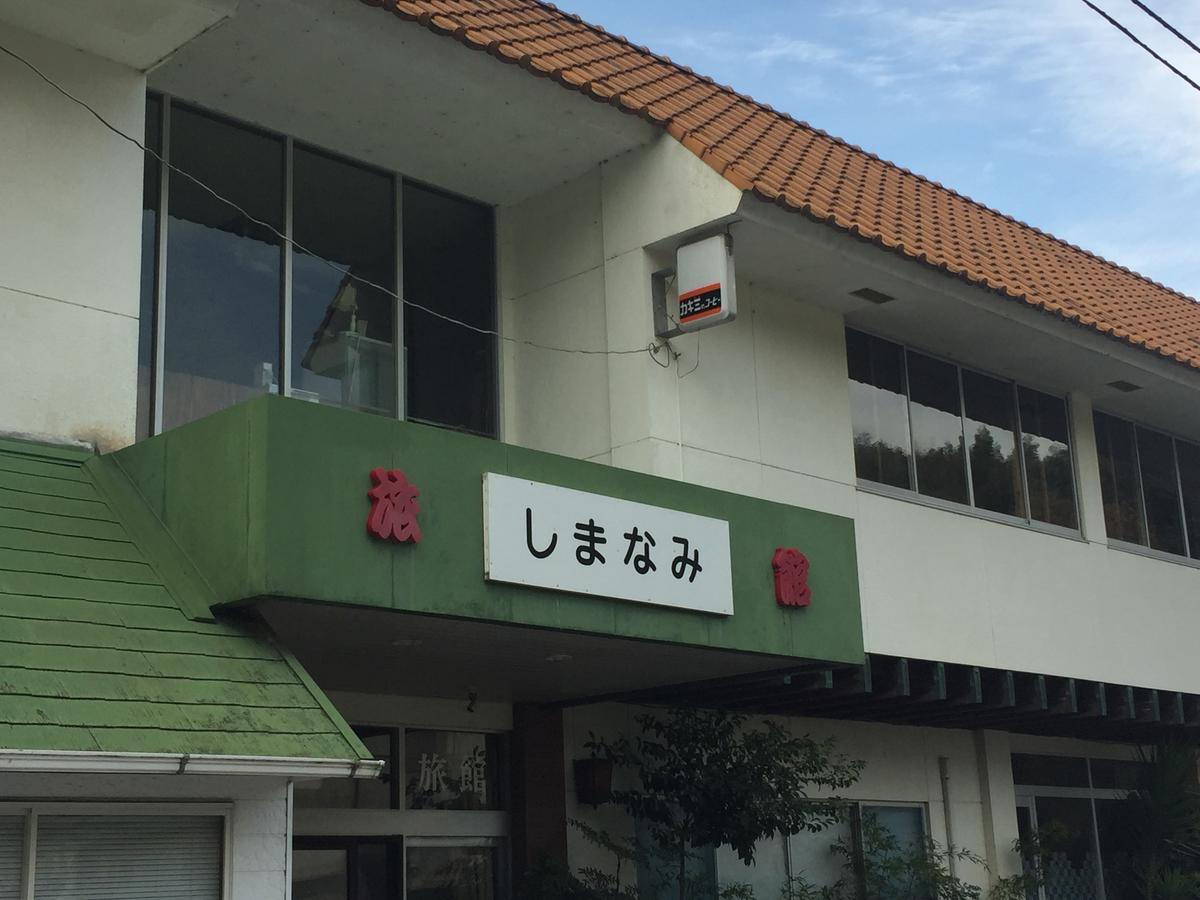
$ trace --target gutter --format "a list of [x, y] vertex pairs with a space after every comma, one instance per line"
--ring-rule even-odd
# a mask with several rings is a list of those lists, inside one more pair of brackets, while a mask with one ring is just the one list
[[162, 753], [70, 751], [13, 749], [0, 751], [0, 772], [174, 775], [184, 774], [217, 775], [279, 776], [293, 778], [377, 778], [384, 765], [383, 761], [371, 759], [351, 760], [345, 759]]

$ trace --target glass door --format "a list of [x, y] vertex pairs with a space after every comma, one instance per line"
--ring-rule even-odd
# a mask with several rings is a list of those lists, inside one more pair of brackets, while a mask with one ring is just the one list
[[293, 857], [292, 900], [399, 900], [402, 877], [400, 867], [403, 851], [400, 837], [299, 837], [295, 838]]
[[503, 860], [499, 843], [489, 839], [413, 838], [405, 843], [405, 900], [496, 900], [500, 895], [500, 884], [505, 883], [501, 871]]

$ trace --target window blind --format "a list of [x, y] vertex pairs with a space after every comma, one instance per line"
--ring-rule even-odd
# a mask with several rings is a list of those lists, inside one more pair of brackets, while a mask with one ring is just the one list
[[0, 900], [20, 900], [21, 888], [25, 820], [23, 816], [0, 816]]
[[35, 871], [35, 900], [221, 900], [222, 818], [209, 816], [62, 816], [39, 816]]

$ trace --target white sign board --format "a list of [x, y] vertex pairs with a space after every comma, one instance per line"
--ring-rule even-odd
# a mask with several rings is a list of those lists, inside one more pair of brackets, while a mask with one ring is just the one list
[[483, 477], [485, 579], [725, 615], [733, 615], [731, 561], [727, 521], [488, 472]]
[[676, 255], [676, 266], [678, 297], [678, 320], [680, 331], [687, 332], [701, 330], [733, 319], [736, 314], [736, 301], [733, 259], [724, 235], [717, 235], [678, 248]]

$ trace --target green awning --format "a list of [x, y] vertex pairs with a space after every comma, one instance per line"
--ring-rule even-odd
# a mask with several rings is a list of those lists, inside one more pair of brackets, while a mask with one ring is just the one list
[[[212, 592], [113, 461], [81, 450], [0, 438], [0, 767], [17, 767], [22, 755], [68, 751], [111, 759], [122, 754], [168, 754], [195, 758], [236, 758], [244, 771], [268, 771], [270, 766], [254, 769], [246, 758], [273, 758], [281, 772], [292, 766], [315, 773], [372, 774], [377, 767], [369, 752], [294, 658], [255, 623], [212, 616]], [[215, 771], [211, 759], [197, 771]]]

